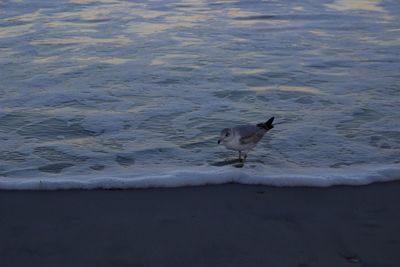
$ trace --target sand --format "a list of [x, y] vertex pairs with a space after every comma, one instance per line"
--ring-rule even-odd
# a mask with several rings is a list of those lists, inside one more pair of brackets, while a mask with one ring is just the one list
[[291, 266], [300, 267], [323, 266], [374, 266], [378, 267], [400, 266], [400, 182], [391, 182], [358, 187], [340, 186], [325, 188], [284, 188], [230, 184], [225, 185], [162, 189], [70, 191], [0, 191], [0, 266], [201, 266]]

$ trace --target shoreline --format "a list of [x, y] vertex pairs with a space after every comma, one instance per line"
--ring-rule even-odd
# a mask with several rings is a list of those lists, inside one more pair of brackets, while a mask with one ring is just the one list
[[1, 266], [244, 266], [400, 266], [400, 260], [400, 180], [360, 186], [306, 187], [272, 187], [268, 186], [231, 184], [170, 188], [91, 190], [25, 191], [0, 190], [0, 250]]

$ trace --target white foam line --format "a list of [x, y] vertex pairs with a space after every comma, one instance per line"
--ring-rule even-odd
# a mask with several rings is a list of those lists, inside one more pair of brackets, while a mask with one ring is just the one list
[[83, 176], [75, 177], [37, 178], [0, 178], [0, 189], [9, 190], [58, 190], [81, 189], [116, 189], [170, 187], [199, 186], [205, 185], [231, 183], [276, 186], [281, 187], [285, 186], [292, 187], [296, 186], [325, 187], [336, 185], [364, 185], [376, 182], [383, 182], [387, 181], [400, 180], [400, 165], [392, 165], [388, 166], [373, 168], [320, 169], [298, 170], [297, 172], [285, 173], [275, 170], [275, 174], [272, 170], [263, 173], [271, 173], [264, 175], [254, 175], [247, 169], [239, 170], [228, 168], [223, 168], [208, 170], [201, 169], [195, 170], [170, 171], [163, 174], [143, 174], [139, 176], [129, 177], [117, 177], [113, 176], [93, 177]]

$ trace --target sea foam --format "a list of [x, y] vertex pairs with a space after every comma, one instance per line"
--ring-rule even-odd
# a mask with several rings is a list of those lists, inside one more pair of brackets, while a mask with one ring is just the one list
[[[387, 1], [375, 12], [352, 5], [353, 12], [331, 6], [302, 3], [301, 12], [289, 0], [277, 5], [264, 1], [243, 1], [216, 5], [211, 1], [195, 1], [189, 9], [174, 1], [154, 1], [144, 5], [119, 1], [91, 1], [88, 5], [74, 1], [62, 8], [53, 1], [43, 0], [33, 1], [2, 1], [0, 35], [0, 189], [80, 189], [170, 187], [228, 183], [257, 184], [276, 186], [303, 186], [358, 185], [398, 179], [400, 159], [399, 59], [398, 32], [400, 20], [393, 10], [399, 10], [400, 1]], [[273, 116], [276, 124], [249, 154], [245, 167], [240, 169], [214, 163], [238, 157], [236, 153], [216, 144], [221, 129], [242, 124], [258, 124]], [[180, 15], [184, 10], [184, 21]]]
[[329, 168], [318, 168], [297, 170], [285, 170], [269, 169], [268, 171], [264, 169], [262, 173], [258, 173], [261, 169], [257, 168], [253, 169], [238, 169], [231, 167], [223, 167], [216, 170], [203, 167], [190, 170], [168, 170], [156, 172], [141, 173], [136, 175], [113, 175], [93, 177], [83, 176], [64, 176], [49, 178], [42, 178], [38, 177], [32, 178], [0, 178], [0, 189], [11, 190], [58, 190], [81, 189], [122, 189], [145, 188], [166, 188], [192, 186], [200, 186], [233, 183], [248, 185], [261, 185], [283, 187], [296, 187], [300, 186], [315, 187], [325, 187], [337, 185], [349, 185], [354, 186], [365, 185], [376, 182], [384, 182], [398, 180], [400, 179], [400, 166], [396, 164], [387, 166], [375, 167], [355, 167], [339, 169]]

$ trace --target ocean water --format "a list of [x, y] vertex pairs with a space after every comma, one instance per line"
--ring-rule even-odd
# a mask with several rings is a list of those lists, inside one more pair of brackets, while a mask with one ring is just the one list
[[[231, 182], [285, 186], [327, 186], [339, 184], [358, 185], [400, 179], [400, 2], [395, 0], [250, 1], [246, 0], [209, 1], [203, 0], [175, 1], [74, 0], [66, 1], [34, 0], [0, 0], [0, 189], [134, 188], [215, 184]], [[236, 153], [217, 145], [219, 130], [237, 124], [262, 122], [275, 115], [276, 125], [249, 155], [248, 161], [242, 169], [222, 162], [238, 157]]]

